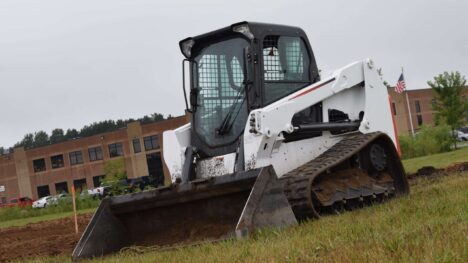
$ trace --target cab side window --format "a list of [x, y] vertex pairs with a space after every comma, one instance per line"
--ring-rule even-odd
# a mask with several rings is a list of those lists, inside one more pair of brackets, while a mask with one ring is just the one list
[[285, 96], [294, 92], [311, 83], [309, 69], [310, 61], [308, 52], [304, 42], [301, 38], [297, 37], [276, 36], [271, 35], [265, 37], [263, 43], [264, 97], [264, 103], [269, 104]]

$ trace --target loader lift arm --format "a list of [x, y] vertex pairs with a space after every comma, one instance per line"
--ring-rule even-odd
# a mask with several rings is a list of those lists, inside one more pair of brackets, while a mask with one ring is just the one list
[[[250, 142], [245, 147], [245, 155], [255, 160], [255, 165], [250, 168], [261, 167], [271, 162], [270, 157], [273, 148], [283, 141], [285, 136], [302, 130], [317, 131], [350, 130], [348, 131], [358, 130], [362, 133], [383, 132], [389, 136], [395, 145], [397, 140], [394, 130], [393, 123], [390, 119], [391, 115], [387, 92], [372, 60], [367, 59], [350, 64], [334, 72], [330, 77], [291, 94], [263, 108], [251, 111], [249, 115], [248, 128], [244, 132], [244, 140]], [[324, 103], [323, 108], [327, 108], [328, 100], [342, 94], [342, 102], [341, 108], [351, 114], [352, 121], [344, 122], [317, 122], [300, 125], [294, 125], [292, 121], [295, 115], [317, 103]], [[364, 97], [363, 103], [352, 101], [357, 95]]]

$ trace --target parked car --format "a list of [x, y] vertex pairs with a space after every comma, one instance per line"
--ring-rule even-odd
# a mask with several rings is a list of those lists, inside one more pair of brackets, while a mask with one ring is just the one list
[[457, 130], [457, 139], [460, 141], [468, 141], [468, 127], [464, 127]]
[[48, 203], [48, 205], [58, 205], [60, 201], [61, 202], [66, 201], [71, 201], [71, 196], [67, 193], [62, 193], [52, 197], [51, 198]]
[[94, 198], [102, 198], [108, 195], [109, 193], [110, 187], [108, 186], [101, 186], [92, 189], [88, 189], [87, 191], [89, 195], [90, 196]]
[[32, 207], [35, 208], [44, 208], [51, 204], [50, 203], [50, 202], [53, 197], [51, 196], [45, 196], [32, 203]]
[[2, 206], [3, 207], [17, 207], [15, 206], [21, 207], [25, 207], [32, 206], [33, 201], [31, 198], [27, 197], [22, 197], [18, 198], [14, 198], [10, 199], [8, 203]]

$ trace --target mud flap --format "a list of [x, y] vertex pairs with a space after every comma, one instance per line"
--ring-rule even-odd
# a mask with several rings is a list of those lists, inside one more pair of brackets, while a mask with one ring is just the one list
[[262, 169], [253, 187], [242, 213], [236, 228], [236, 236], [239, 238], [243, 238], [249, 235], [250, 232], [257, 228], [290, 226], [298, 223], [284, 193], [284, 184], [278, 180], [275, 172], [272, 166], [270, 166]]
[[121, 250], [122, 248], [136, 245], [141, 246], [159, 246], [164, 247], [176, 245], [186, 245], [196, 242], [213, 241], [236, 237], [245, 237], [256, 228], [269, 227], [273, 226], [278, 227], [297, 223], [291, 208], [283, 191], [282, 181], [278, 180], [272, 166], [223, 176], [195, 180], [190, 183], [104, 199], [74, 250], [72, 256], [73, 260], [100, 256]]

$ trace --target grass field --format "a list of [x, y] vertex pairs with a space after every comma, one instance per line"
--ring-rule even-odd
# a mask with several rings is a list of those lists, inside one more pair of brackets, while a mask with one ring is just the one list
[[[347, 212], [339, 216], [328, 216], [318, 220], [306, 222], [283, 230], [277, 229], [265, 230], [254, 234], [251, 238], [241, 241], [231, 240], [210, 244], [205, 244], [166, 251], [162, 251], [155, 248], [132, 248], [116, 255], [93, 261], [118, 262], [355, 262], [359, 261], [374, 262], [468, 262], [468, 172], [430, 179], [426, 178], [418, 178], [412, 181], [411, 195], [398, 198], [384, 204], [351, 212]], [[404, 160], [405, 169], [409, 173], [413, 173], [423, 166], [433, 166], [437, 168], [443, 168], [454, 162], [468, 161], [468, 147], [451, 152]], [[25, 225], [31, 223], [68, 217], [72, 217], [71, 211], [13, 220], [0, 221], [0, 228]], [[55, 256], [57, 257], [37, 258], [33, 262], [71, 262], [69, 256]], [[79, 213], [91, 213], [95, 209], [84, 209]]]
[[[35, 223], [48, 220], [60, 219], [61, 218], [70, 217], [74, 216], [72, 212], [60, 212], [62, 213], [47, 214], [33, 217], [29, 217], [4, 221], [0, 221], [0, 228], [4, 228], [16, 226], [23, 226], [31, 223]], [[90, 208], [86, 209], [80, 210], [76, 213], [80, 214], [85, 213], [92, 213], [94, 212], [96, 208]]]
[[[273, 229], [256, 233], [253, 237], [240, 241], [232, 240], [165, 251], [154, 249], [134, 249], [112, 256], [97, 260], [95, 262], [258, 262], [468, 262], [468, 172], [462, 174], [454, 174], [434, 179], [419, 178], [412, 182], [412, 192], [410, 196], [401, 197], [380, 205], [350, 212], [337, 216], [329, 216], [281, 230]], [[35, 262], [70, 262], [69, 257], [61, 257], [37, 258]]]
[[[21, 226], [30, 223], [39, 222], [45, 220], [57, 219], [65, 217], [71, 216], [71, 205], [69, 204], [62, 207], [42, 209], [28, 209], [24, 211], [20, 209], [8, 209], [14, 211], [0, 210], [0, 228], [3, 228], [13, 226]], [[437, 168], [443, 168], [454, 162], [468, 161], [468, 146], [455, 151], [416, 158], [403, 160], [404, 167], [407, 173], [415, 173], [420, 168], [424, 166], [433, 166]], [[89, 213], [94, 211], [94, 208], [89, 208], [98, 206], [96, 201], [91, 200], [83, 203], [84, 210], [80, 211], [80, 213]], [[16, 212], [14, 213], [8, 213], [10, 212]]]
[[[0, 228], [12, 226], [19, 226], [40, 221], [54, 219], [62, 218], [68, 216], [70, 216], [73, 209], [71, 200], [65, 200], [60, 202], [54, 206], [50, 206], [46, 208], [36, 208], [28, 207], [24, 208], [16, 207], [4, 208], [0, 209]], [[85, 199], [77, 199], [77, 210], [81, 213], [85, 212], [89, 213], [95, 210], [99, 204], [100, 200], [95, 200], [91, 198], [87, 198]]]
[[468, 141], [463, 141], [461, 142], [457, 142], [457, 147], [468, 147]]
[[443, 153], [426, 156], [403, 160], [404, 167], [407, 173], [414, 173], [420, 168], [424, 166], [432, 166], [436, 168], [445, 168], [450, 164], [456, 162], [468, 161], [468, 147], [464, 147], [454, 151]]

